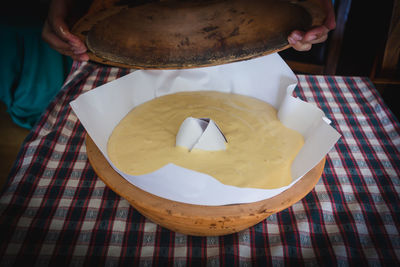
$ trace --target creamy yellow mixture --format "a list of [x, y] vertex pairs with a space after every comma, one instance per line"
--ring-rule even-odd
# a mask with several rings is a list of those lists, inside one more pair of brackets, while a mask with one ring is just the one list
[[[131, 111], [115, 128], [108, 142], [108, 155], [117, 168], [128, 174], [139, 175], [152, 172], [169, 163], [173, 163], [182, 167], [211, 175], [224, 184], [236, 186], [269, 189], [288, 185], [292, 180], [290, 166], [303, 144], [303, 137], [297, 132], [287, 128], [277, 119], [276, 110], [270, 105], [254, 98], [241, 95], [209, 91], [201, 92], [183, 92], [160, 97], [138, 106]], [[219, 127], [228, 141], [226, 150], [216, 151], [193, 150], [189, 152], [187, 148], [175, 146], [176, 135], [182, 122], [189, 116], [197, 118], [211, 118]]]

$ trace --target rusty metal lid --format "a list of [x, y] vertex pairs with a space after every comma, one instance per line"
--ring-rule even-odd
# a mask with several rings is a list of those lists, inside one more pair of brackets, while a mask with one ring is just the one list
[[89, 13], [76, 24], [73, 30], [88, 45], [90, 59], [98, 62], [115, 66], [134, 68], [167, 69], [176, 68], [189, 68], [223, 64], [257, 57], [288, 48], [287, 36], [294, 30], [307, 30], [315, 23], [316, 9], [310, 9], [303, 1], [298, 3], [279, 0], [215, 0], [213, 1], [174, 1], [156, 2], [135, 6], [125, 5], [113, 7]]

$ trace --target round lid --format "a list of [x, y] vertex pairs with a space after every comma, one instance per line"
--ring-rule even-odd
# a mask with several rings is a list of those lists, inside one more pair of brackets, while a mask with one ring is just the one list
[[77, 22], [73, 30], [87, 45], [90, 59], [105, 64], [133, 68], [163, 69], [182, 68], [189, 68], [223, 64], [252, 58], [289, 48], [287, 37], [293, 30], [307, 30], [314, 24], [319, 13], [312, 8], [303, 1], [297, 3], [279, 0], [220, 0], [206, 1], [174, 1], [156, 2], [140, 5], [116, 5], [100, 10], [89, 13]]

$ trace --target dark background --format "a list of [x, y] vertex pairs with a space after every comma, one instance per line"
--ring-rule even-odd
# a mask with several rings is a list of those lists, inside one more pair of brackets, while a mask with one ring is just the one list
[[[338, 66], [337, 75], [343, 75], [347, 76], [351, 75], [364, 76], [370, 77], [371, 72], [373, 68], [374, 60], [378, 60], [382, 56], [383, 50], [387, 36], [390, 21], [392, 13], [393, 0], [377, 1], [359, 1], [352, 1], [350, 13], [346, 28], [342, 50]], [[400, 85], [383, 85], [375, 84], [377, 88], [381, 93], [385, 101], [398, 118], [400, 118], [400, 107], [399, 103], [400, 89]]]

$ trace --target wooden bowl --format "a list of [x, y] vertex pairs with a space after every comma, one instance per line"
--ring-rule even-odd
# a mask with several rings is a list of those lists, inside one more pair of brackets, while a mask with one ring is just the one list
[[122, 67], [153, 69], [165, 69], [188, 68], [216, 65], [258, 57], [289, 48], [287, 37], [294, 30], [308, 30], [312, 25], [321, 24], [322, 15], [317, 5], [308, 4], [311, 0], [301, 2], [276, 0], [214, 0], [212, 1], [168, 1], [156, 2], [140, 5], [124, 5], [110, 4], [106, 9], [98, 3], [73, 27], [73, 32], [87, 44], [90, 59], [105, 64]]
[[174, 201], [159, 197], [142, 190], [130, 183], [117, 173], [109, 164], [88, 134], [86, 140], [87, 154], [91, 165], [102, 181], [117, 194], [124, 198], [136, 209], [143, 215], [154, 222], [168, 229], [188, 235], [201, 236], [216, 236], [229, 234], [241, 231], [258, 223], [266, 218], [270, 215], [276, 213], [289, 207], [303, 198], [312, 190], [322, 174], [325, 162], [325, 158], [311, 170], [300, 180], [289, 189], [274, 197], [264, 200], [247, 204], [239, 204], [219, 206], [208, 206], [188, 204]]

